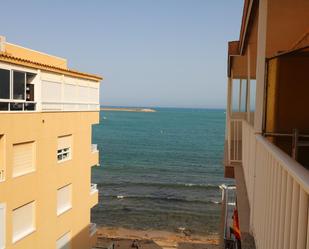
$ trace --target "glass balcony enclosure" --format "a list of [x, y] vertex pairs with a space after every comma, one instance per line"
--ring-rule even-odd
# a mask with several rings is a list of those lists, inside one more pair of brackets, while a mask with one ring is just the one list
[[0, 62], [0, 112], [33, 111], [40, 111], [44, 112], [57, 111], [99, 111], [99, 82], [95, 80], [75, 77], [52, 72], [18, 66], [5, 64]]
[[4, 69], [0, 69], [0, 81], [1, 85], [0, 90], [0, 111], [36, 111], [36, 104], [34, 100], [34, 88], [33, 79], [35, 78], [36, 74], [21, 71]]

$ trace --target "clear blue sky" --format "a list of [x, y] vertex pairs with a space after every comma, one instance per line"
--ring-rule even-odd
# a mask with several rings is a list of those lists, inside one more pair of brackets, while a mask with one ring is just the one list
[[226, 95], [226, 77], [227, 41], [238, 39], [241, 19], [243, 0], [101, 0], [75, 1], [71, 0], [35, 1], [31, 0], [23, 1], [2, 1], [0, 18], [1, 28], [1, 34], [6, 36], [8, 41], [48, 53], [68, 58], [70, 68], [103, 75], [104, 80], [101, 86], [101, 103], [105, 105], [199, 107], [216, 108], [225, 107]]

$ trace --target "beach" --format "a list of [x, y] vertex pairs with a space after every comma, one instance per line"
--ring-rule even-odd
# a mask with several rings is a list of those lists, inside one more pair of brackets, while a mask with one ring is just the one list
[[183, 249], [219, 249], [219, 235], [214, 235], [202, 236], [187, 234], [181, 231], [177, 232], [162, 231], [156, 230], [140, 230], [120, 228], [108, 227], [100, 227], [97, 232], [98, 238], [98, 242], [97, 244], [98, 248], [108, 247], [113, 242], [116, 249], [128, 249], [132, 248], [132, 244], [135, 239], [140, 249], [157, 249], [162, 248], [167, 249], [174, 249], [178, 248]]

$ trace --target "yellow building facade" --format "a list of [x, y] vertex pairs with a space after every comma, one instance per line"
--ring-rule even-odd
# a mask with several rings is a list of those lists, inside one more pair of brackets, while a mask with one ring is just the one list
[[98, 76], [79, 72], [67, 69], [67, 60], [17, 46], [6, 42], [4, 37], [0, 37], [0, 248], [11, 249], [16, 248], [25, 249], [46, 248], [67, 249], [90, 248], [95, 243], [96, 235], [96, 227], [91, 222], [90, 209], [98, 203], [98, 191], [96, 185], [91, 183], [91, 167], [98, 164], [99, 153], [96, 146], [91, 143], [92, 125], [99, 123], [99, 84], [102, 78]]

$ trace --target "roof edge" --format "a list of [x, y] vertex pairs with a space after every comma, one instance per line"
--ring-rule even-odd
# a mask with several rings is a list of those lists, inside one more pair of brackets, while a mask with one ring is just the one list
[[254, 5], [257, 1], [258, 0], [245, 0], [243, 11], [241, 26], [239, 39], [240, 43], [239, 47], [241, 55], [243, 52], [244, 48], [248, 32], [248, 27], [250, 23], [250, 18], [251, 20]]
[[90, 80], [99, 81], [103, 80], [103, 77], [102, 77], [98, 75], [86, 73], [81, 72], [70, 69], [66, 69], [59, 67], [53, 66], [46, 64], [44, 64], [37, 62], [21, 58], [13, 56], [4, 52], [0, 52], [0, 61], [1, 61], [14, 64], [32, 68], [37, 69], [41, 69], [47, 71], [53, 72], [76, 77]]

